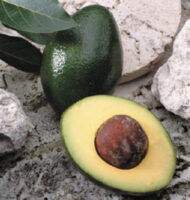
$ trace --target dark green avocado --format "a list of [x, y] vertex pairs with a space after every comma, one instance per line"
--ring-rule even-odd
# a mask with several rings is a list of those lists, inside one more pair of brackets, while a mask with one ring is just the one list
[[82, 9], [73, 15], [74, 20], [80, 25], [76, 28], [65, 31], [58, 32], [52, 41], [45, 48], [41, 70], [41, 80], [44, 91], [49, 101], [53, 107], [58, 113], [62, 113], [68, 106], [85, 97], [97, 94], [109, 93], [114, 87], [121, 75], [122, 67], [122, 49], [119, 35], [116, 23], [111, 13], [104, 7], [97, 5], [89, 6]]

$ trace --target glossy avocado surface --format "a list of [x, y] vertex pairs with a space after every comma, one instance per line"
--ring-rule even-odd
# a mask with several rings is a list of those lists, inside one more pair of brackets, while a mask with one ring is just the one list
[[44, 91], [49, 101], [57, 112], [61, 113], [69, 106], [75, 102], [87, 96], [98, 94], [109, 93], [114, 87], [121, 75], [122, 67], [122, 49], [119, 35], [116, 23], [111, 13], [104, 7], [97, 5], [93, 5], [84, 8], [72, 16], [79, 26], [77, 28], [57, 33], [55, 37], [46, 47], [44, 52], [43, 63], [41, 69], [41, 80]]

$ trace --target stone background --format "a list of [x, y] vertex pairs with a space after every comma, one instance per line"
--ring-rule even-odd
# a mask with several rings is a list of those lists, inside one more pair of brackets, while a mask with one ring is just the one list
[[[0, 61], [0, 87], [15, 93], [23, 105], [23, 109], [30, 118], [35, 127], [34, 131], [30, 134], [24, 147], [20, 151], [5, 155], [0, 158], [0, 200], [139, 200], [186, 200], [190, 199], [190, 123], [166, 111], [160, 103], [155, 100], [150, 91], [154, 72], [134, 81], [116, 87], [114, 95], [126, 97], [134, 100], [145, 106], [155, 114], [162, 122], [170, 134], [172, 140], [176, 147], [177, 155], [177, 168], [174, 177], [168, 187], [158, 193], [145, 197], [132, 197], [109, 191], [96, 185], [78, 172], [71, 163], [68, 156], [63, 147], [61, 142], [59, 128], [59, 119], [49, 105], [41, 88], [40, 77], [19, 71], [9, 66]], [[190, 0], [182, 0], [183, 9], [182, 13], [181, 28], [190, 15]], [[165, 61], [171, 53], [171, 49], [167, 49], [164, 60], [157, 64], [159, 67]]]
[[121, 38], [123, 49], [123, 65], [122, 76], [120, 80], [122, 83], [127, 81], [132, 80], [145, 74], [149, 71], [154, 67], [151, 63], [154, 63], [161, 59], [166, 47], [171, 44], [172, 40], [175, 35], [180, 21], [181, 13], [181, 0], [161, 0], [157, 1], [153, 0], [113, 0], [69, 0], [71, 1], [63, 0], [59, 0], [63, 5], [69, 14], [73, 14], [82, 8], [94, 4], [99, 4], [105, 6], [113, 15], [117, 23]]

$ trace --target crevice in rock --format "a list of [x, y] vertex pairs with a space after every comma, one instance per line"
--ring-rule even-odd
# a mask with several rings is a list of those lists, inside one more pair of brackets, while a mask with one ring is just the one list
[[0, 157], [0, 178], [2, 178], [7, 171], [8, 173], [8, 171], [16, 166], [18, 162], [22, 161], [24, 158], [23, 153], [23, 149], [19, 149], [21, 150], [14, 151], [16, 152], [8, 153]]
[[129, 16], [135, 20], [141, 23], [142, 24], [143, 24], [148, 28], [160, 33], [164, 36], [166, 37], [173, 38], [173, 36], [167, 34], [163, 31], [162, 30], [158, 30], [157, 28], [152, 25], [149, 24], [145, 21], [136, 17], [135, 15], [131, 13]]
[[[133, 37], [131, 33], [126, 30], [123, 30], [122, 33], [124, 33], [128, 36], [127, 37], [135, 41], [135, 45], [136, 51], [137, 54], [140, 55], [139, 41], [134, 37]], [[140, 60], [139, 56], [138, 56], [135, 57], [140, 61]]]

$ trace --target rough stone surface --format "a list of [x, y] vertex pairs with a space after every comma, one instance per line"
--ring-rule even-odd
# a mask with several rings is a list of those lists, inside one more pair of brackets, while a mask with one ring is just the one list
[[120, 30], [124, 53], [124, 66], [122, 74], [123, 75], [120, 81], [121, 82], [132, 80], [150, 71], [154, 68], [153, 64], [157, 62], [162, 57], [162, 53], [164, 52], [166, 47], [171, 43], [173, 38], [177, 31], [179, 25], [181, 14], [181, 0], [161, 0], [157, 1], [153, 0], [121, 0], [117, 1], [103, 0], [78, 0], [72, 1], [60, 0], [63, 4], [67, 12], [73, 14], [82, 7], [93, 4], [98, 4], [102, 5], [106, 7], [111, 11], [114, 16], [116, 20]]
[[168, 60], [162, 67], [160, 67], [155, 76], [152, 87], [152, 92], [160, 102], [164, 105], [166, 109], [181, 117], [186, 119], [190, 119], [190, 19], [185, 24], [183, 28], [176, 38], [174, 43], [172, 56]]
[[31, 132], [32, 132], [33, 126], [30, 121], [26, 116], [23, 110], [22, 109], [20, 102], [16, 96], [14, 94], [7, 91], [3, 89], [0, 89], [0, 156], [4, 154], [5, 153], [20, 149], [25, 143], [27, 135]]
[[[150, 90], [151, 88], [153, 73], [131, 82], [116, 87], [114, 95], [126, 97], [134, 100], [142, 104], [155, 114], [161, 121], [169, 133], [176, 148], [177, 156], [177, 168], [174, 177], [168, 187], [158, 193], [145, 197], [133, 197], [110, 191], [94, 184], [84, 176], [72, 165], [66, 152], [61, 142], [59, 128], [59, 120], [47, 102], [40, 83], [40, 77], [19, 71], [1, 62], [0, 65], [0, 87], [15, 93], [21, 102], [25, 112], [30, 118], [35, 127], [34, 131], [30, 135], [27, 140], [24, 148], [20, 151], [1, 157], [0, 162], [0, 200], [140, 200], [190, 200], [190, 134], [190, 126], [189, 122], [169, 112], [155, 99]], [[185, 5], [189, 5], [189, 0], [183, 0], [183, 7], [181, 28], [186, 19], [190, 18], [190, 9]], [[170, 50], [168, 50], [167, 55], [170, 55]]]

